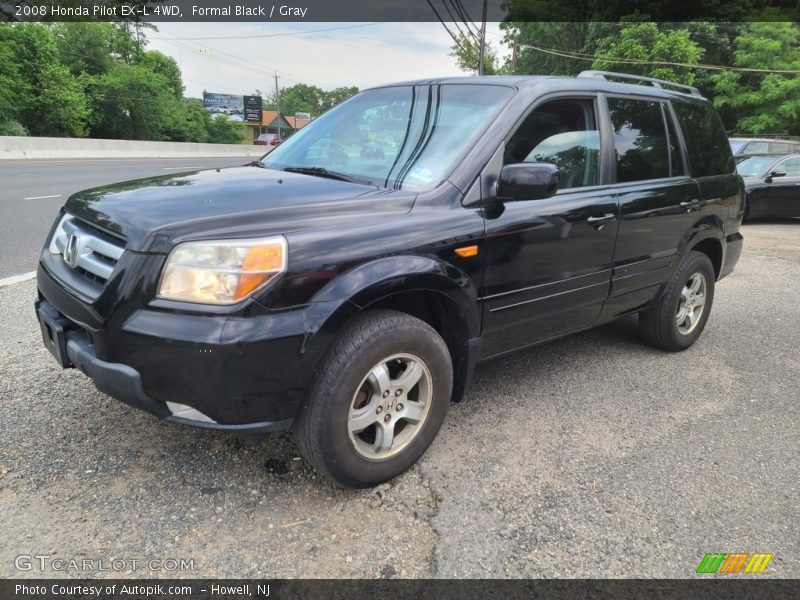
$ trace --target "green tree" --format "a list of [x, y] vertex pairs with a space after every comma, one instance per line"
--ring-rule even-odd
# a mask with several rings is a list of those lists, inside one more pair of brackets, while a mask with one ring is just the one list
[[242, 143], [245, 133], [245, 127], [241, 122], [231, 120], [225, 115], [219, 115], [214, 118], [211, 118], [208, 127], [208, 142], [213, 143], [218, 143], [235, 144]]
[[174, 114], [182, 109], [181, 97], [175, 94], [173, 87], [174, 83], [163, 75], [154, 72], [145, 64], [129, 64], [117, 61], [106, 74], [86, 80], [87, 92], [92, 106], [91, 129], [92, 136], [97, 137], [117, 139], [168, 140], [167, 131], [174, 120]]
[[323, 100], [323, 103], [321, 112], [327, 111], [334, 106], [343, 102], [359, 92], [359, 88], [355, 86], [345, 86], [336, 88], [330, 91], [325, 92]]
[[20, 72], [20, 64], [15, 58], [17, 48], [16, 41], [10, 27], [0, 25], [0, 128], [6, 123], [15, 122], [19, 112], [17, 101], [21, 93], [28, 90], [23, 81]]
[[714, 84], [714, 103], [720, 110], [729, 112], [737, 130], [749, 133], [767, 133], [800, 135], [800, 77], [795, 73], [776, 73], [781, 70], [800, 71], [800, 30], [797, 23], [783, 22], [758, 22], [745, 25], [734, 41], [733, 66], [765, 71], [751, 72], [723, 71], [712, 76]]
[[293, 115], [297, 112], [307, 112], [313, 115], [317, 116], [355, 94], [359, 91], [357, 87], [340, 87], [330, 91], [324, 90], [316, 86], [304, 84], [298, 84], [294, 86], [282, 88], [280, 94], [280, 112], [285, 115]]
[[[480, 55], [479, 43], [471, 37], [461, 32], [458, 36], [458, 42], [451, 47], [451, 51], [449, 55], [456, 58], [457, 65], [460, 70], [475, 74], [479, 73]], [[484, 50], [484, 73], [487, 75], [493, 75], [498, 74], [500, 67], [497, 52], [491, 44], [487, 42]]]
[[209, 128], [211, 119], [209, 113], [203, 106], [202, 100], [191, 98], [183, 98], [179, 107], [170, 114], [163, 132], [166, 139], [179, 142], [209, 142]]
[[690, 33], [688, 29], [661, 30], [655, 22], [629, 23], [621, 27], [619, 33], [599, 40], [595, 54], [593, 68], [601, 70], [618, 71], [663, 79], [692, 85], [695, 80], [695, 71], [690, 68], [671, 65], [665, 63], [697, 64], [704, 53], [704, 49], [691, 39]]
[[4, 71], [14, 78], [9, 84], [13, 95], [9, 112], [14, 113], [16, 120], [23, 125], [31, 135], [44, 136], [85, 136], [88, 110], [85, 96], [78, 81], [60, 61], [60, 55], [51, 28], [34, 22], [2, 27], [2, 40], [7, 54], [9, 46], [13, 53], [11, 59], [17, 67], [4, 67]]
[[118, 26], [110, 23], [66, 22], [53, 24], [52, 31], [61, 56], [61, 61], [75, 77], [84, 74], [96, 75], [107, 72], [115, 60], [114, 49], [119, 35]]
[[612, 35], [616, 30], [613, 23], [582, 22], [539, 22], [509, 21], [499, 25], [505, 34], [504, 43], [512, 48], [512, 55], [501, 70], [510, 74], [531, 75], [550, 75], [573, 76], [583, 70], [590, 68], [599, 39]]

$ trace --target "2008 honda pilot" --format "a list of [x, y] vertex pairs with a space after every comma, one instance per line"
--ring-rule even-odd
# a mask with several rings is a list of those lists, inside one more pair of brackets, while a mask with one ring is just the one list
[[[418, 81], [364, 91], [320, 117], [260, 160], [242, 167], [189, 172], [101, 187], [72, 195], [56, 221], [39, 260], [37, 312], [45, 343], [63, 368], [78, 367], [106, 394], [172, 422], [250, 434], [292, 429], [301, 454], [318, 471], [347, 486], [368, 486], [402, 473], [424, 453], [443, 422], [450, 402], [462, 399], [477, 362], [636, 313], [646, 342], [671, 352], [686, 349], [700, 336], [712, 306], [716, 282], [732, 271], [742, 248], [743, 189], [719, 116], [696, 89], [663, 81], [587, 71], [576, 78], [514, 77], [464, 78]], [[377, 146], [382, 153], [360, 153], [365, 143]]]

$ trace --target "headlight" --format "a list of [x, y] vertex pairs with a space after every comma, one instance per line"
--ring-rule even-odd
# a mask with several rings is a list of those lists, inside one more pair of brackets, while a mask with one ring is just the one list
[[222, 305], [233, 304], [251, 295], [286, 269], [287, 255], [287, 243], [283, 235], [260, 239], [206, 241], [182, 243], [175, 247], [170, 254], [163, 270], [157, 296], [161, 298], [180, 301]]

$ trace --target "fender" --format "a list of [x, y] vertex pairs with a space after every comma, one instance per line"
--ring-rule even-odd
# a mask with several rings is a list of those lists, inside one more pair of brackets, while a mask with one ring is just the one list
[[724, 241], [724, 225], [721, 219], [716, 215], [707, 215], [696, 222], [693, 227], [688, 230], [685, 235], [679, 246], [678, 257], [675, 267], [676, 269], [680, 263], [697, 244], [707, 239], [712, 239], [717, 242], [720, 252], [720, 265], [724, 263], [725, 244]]
[[721, 260], [720, 266], [724, 264], [725, 248], [723, 229], [723, 224], [720, 218], [715, 215], [707, 215], [696, 222], [686, 233], [679, 246], [675, 261], [669, 276], [662, 285], [652, 302], [657, 303], [663, 295], [669, 283], [683, 260], [694, 247], [705, 240], [713, 240], [719, 248]]
[[453, 400], [458, 401], [463, 397], [479, 357], [478, 342], [481, 326], [477, 300], [477, 291], [471, 279], [459, 269], [435, 257], [416, 255], [399, 255], [377, 259], [361, 265], [342, 274], [318, 292], [304, 310], [305, 320], [305, 336], [301, 351], [312, 363], [321, 360], [348, 321], [370, 305], [400, 293], [415, 291], [435, 292], [450, 300], [463, 320], [466, 330], [463, 352], [456, 354]]
[[477, 307], [477, 291], [472, 281], [463, 271], [436, 257], [416, 255], [398, 255], [379, 259], [362, 264], [342, 274], [319, 291], [311, 302], [340, 302], [347, 301], [361, 309], [375, 302], [399, 292], [416, 291], [431, 291], [443, 294], [456, 304], [465, 320], [469, 337], [477, 337], [480, 332], [480, 319]]

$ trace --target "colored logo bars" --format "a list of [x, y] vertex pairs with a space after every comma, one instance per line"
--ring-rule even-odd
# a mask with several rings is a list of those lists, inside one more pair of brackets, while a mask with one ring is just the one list
[[697, 568], [695, 573], [721, 573], [725, 574], [742, 573], [763, 573], [774, 556], [772, 553], [752, 553], [741, 552], [739, 553], [706, 553]]

